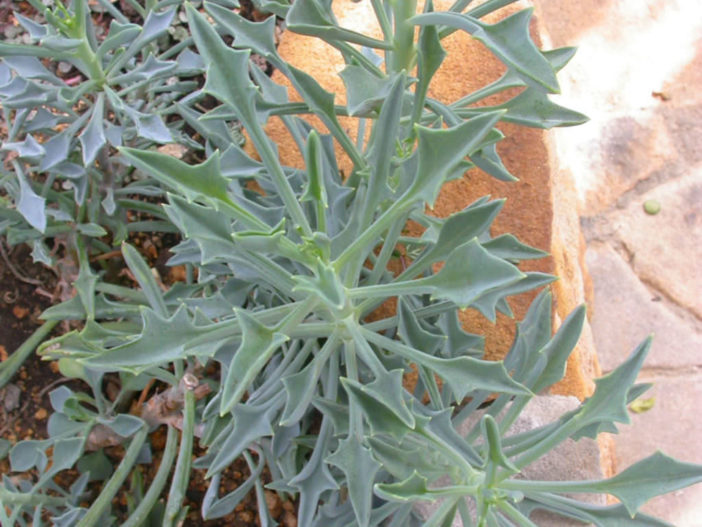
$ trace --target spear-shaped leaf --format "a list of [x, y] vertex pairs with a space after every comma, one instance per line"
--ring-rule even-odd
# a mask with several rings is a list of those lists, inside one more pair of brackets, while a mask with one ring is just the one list
[[[409, 412], [409, 419], [403, 414], [403, 410], [395, 404], [398, 398], [402, 398], [401, 394], [395, 394], [391, 400], [386, 400], [375, 390], [348, 378], [342, 378], [341, 381], [348, 394], [362, 409], [364, 417], [370, 426], [372, 435], [384, 433], [399, 439], [415, 428], [418, 417]], [[392, 383], [387, 389], [398, 391], [397, 383]], [[426, 422], [428, 418], [418, 418]]]
[[417, 174], [412, 184], [399, 200], [413, 201], [420, 198], [432, 207], [441, 186], [454, 168], [469, 154], [480, 145], [485, 136], [489, 133], [502, 116], [504, 111], [485, 113], [468, 120], [461, 124], [447, 129], [433, 129], [420, 126], [416, 127], [419, 140], [417, 153], [418, 157]]
[[266, 365], [273, 354], [288, 338], [288, 337], [264, 326], [243, 310], [236, 310], [237, 316], [242, 329], [242, 341], [229, 366], [225, 380], [223, 381], [222, 394], [220, 401], [220, 415], [223, 416], [237, 404], [249, 388], [251, 383]]
[[526, 277], [516, 267], [492, 255], [482, 247], [476, 238], [458, 247], [451, 252], [441, 270], [435, 275], [415, 281], [415, 285], [422, 287], [429, 287], [433, 298], [441, 298], [453, 301], [461, 308], [465, 308], [473, 303], [486, 293], [496, 288], [506, 286], [516, 282]]
[[146, 172], [160, 182], [183, 193], [191, 199], [207, 197], [227, 202], [231, 202], [227, 190], [229, 182], [221, 173], [219, 152], [215, 152], [204, 162], [198, 165], [191, 166], [173, 157], [158, 152], [127, 148], [121, 148], [120, 152], [132, 163], [138, 168]]
[[372, 499], [373, 489], [371, 484], [376, 474], [382, 465], [372, 457], [371, 450], [364, 446], [356, 435], [351, 435], [339, 443], [339, 447], [326, 461], [340, 468], [344, 473], [349, 495], [359, 527], [365, 527], [369, 525], [372, 506]]
[[451, 28], [462, 29], [484, 44], [502, 61], [507, 65], [513, 68], [522, 76], [537, 82], [552, 93], [559, 93], [559, 88], [553, 67], [536, 46], [530, 37], [529, 24], [534, 9], [524, 9], [495, 24], [487, 24], [469, 15], [448, 12], [423, 14], [413, 17], [410, 21], [418, 25], [441, 24]]

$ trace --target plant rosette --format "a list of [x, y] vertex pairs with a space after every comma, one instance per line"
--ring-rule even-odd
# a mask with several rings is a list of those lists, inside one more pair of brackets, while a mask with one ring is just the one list
[[[338, 26], [325, 0], [261, 1], [256, 4], [286, 19], [286, 29], [323, 39], [341, 52], [347, 65], [341, 75], [348, 92], [347, 104], [341, 105], [309, 75], [280, 59], [274, 44], [275, 18], [251, 23], [218, 2], [204, 2], [204, 12], [186, 3], [189, 30], [207, 69], [205, 85], [192, 97], [212, 96], [221, 104], [198, 118], [204, 123], [239, 121], [260, 159], [251, 158], [235, 143], [214, 149], [205, 162], [195, 166], [152, 150], [120, 148], [121, 159], [158, 182], [168, 193], [164, 212], [183, 236], [170, 261], [198, 272], [164, 292], [137, 251], [125, 242], [121, 251], [140, 291], [105, 283], [99, 290], [77, 282], [77, 297], [44, 312], [45, 319], [85, 318], [84, 327], [43, 344], [40, 354], [61, 361], [92, 387], [93, 395], [52, 391], [56, 416], [46, 441], [18, 443], [9, 453], [13, 471], [38, 469], [39, 480], [20, 485], [4, 480], [2, 523], [48, 514], [67, 525], [87, 526], [116, 515], [110, 502], [143, 453], [150, 427], [165, 423], [169, 428], [165, 460], [140, 503], [130, 509], [125, 525], [139, 525], [153, 509], [165, 526], [184, 520], [182, 502], [192, 470], [204, 470], [210, 483], [200, 511], [206, 520], [228, 515], [251, 489], [257, 495], [261, 525], [274, 525], [263, 494], [266, 488], [297, 500], [298, 526], [360, 526], [451, 525], [455, 518], [479, 526], [535, 525], [528, 517], [537, 509], [598, 526], [667, 524], [637, 511], [650, 498], [701, 481], [702, 467], [676, 461], [658, 453], [602, 481], [537, 481], [520, 478], [523, 469], [569, 438], [595, 437], [629, 421], [627, 406], [649, 387], [633, 384], [651, 343], [645, 340], [620, 367], [597, 381], [593, 396], [552, 422], [525, 433], [509, 434], [510, 427], [533, 397], [561, 379], [586, 317], [584, 308], [577, 308], [552, 335], [552, 299], [547, 289], [539, 293], [517, 331], [505, 361], [484, 361], [484, 338], [461, 327], [456, 309], [473, 309], [494, 322], [498, 312], [512, 314], [506, 298], [551, 283], [553, 276], [519, 270], [519, 262], [541, 253], [508, 235], [492, 237], [489, 229], [503, 203], [485, 196], [444, 220], [426, 215], [442, 185], [476, 165], [498, 179], [512, 179], [494, 149], [503, 136], [494, 126], [519, 114], [535, 120], [555, 110], [547, 96], [559, 90], [555, 74], [573, 54], [572, 48], [541, 52], [529, 36], [530, 9], [491, 24], [481, 18], [511, 2], [491, 0], [473, 8], [460, 0], [447, 12], [434, 12], [430, 1], [418, 15], [413, 1], [371, 1], [384, 36], [375, 38]], [[440, 40], [454, 31], [467, 31], [507, 67], [503, 78], [448, 105], [426, 96], [429, 83], [445, 56]], [[55, 471], [80, 463], [88, 439], [101, 425], [128, 443], [123, 459], [88, 508], [83, 507], [84, 481], [67, 491], [50, 484]], [[102, 394], [105, 373], [120, 374], [124, 397], [154, 381], [166, 387], [164, 396], [177, 415], [162, 421], [120, 413]], [[305, 159], [304, 170], [282, 165], [263, 125], [273, 115], [282, 119]], [[250, 478], [232, 493], [219, 495], [223, 472], [241, 455], [250, 467]], [[250, 52], [262, 56], [289, 80], [303, 102], [289, 102], [287, 92], [250, 63]], [[498, 108], [474, 105], [490, 95], [517, 86], [523, 91]], [[599, 507], [571, 498], [572, 493], [611, 494], [620, 503]], [[368, 315], [389, 298], [398, 298], [397, 313], [369, 322]], [[351, 174], [342, 179], [333, 143], [337, 142], [354, 165]], [[387, 268], [398, 246], [410, 257], [407, 267], [397, 275]], [[356, 118], [363, 142], [350, 139], [338, 116]], [[440, 503], [429, 519], [419, 518], [414, 505], [422, 500]], [[403, 385], [403, 377], [414, 365], [419, 379], [411, 391]], [[482, 416], [462, 435], [456, 429], [480, 410]], [[319, 117], [326, 130], [317, 130], [299, 116]], [[416, 237], [404, 230], [409, 220], [424, 227]], [[195, 437], [208, 453], [192, 461]], [[155, 507], [170, 478], [165, 505]], [[204, 374], [212, 363], [218, 366], [218, 376]]]

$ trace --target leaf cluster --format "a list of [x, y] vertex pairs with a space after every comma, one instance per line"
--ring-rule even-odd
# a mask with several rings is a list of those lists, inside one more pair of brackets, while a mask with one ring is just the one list
[[[531, 513], [538, 509], [598, 526], [667, 524], [637, 511], [648, 498], [701, 481], [702, 468], [656, 454], [604, 481], [528, 481], [521, 470], [564, 441], [616, 431], [616, 423], [628, 423], [627, 405], [648, 388], [633, 384], [651, 343], [646, 340], [618, 369], [598, 380], [596, 392], [576, 409], [539, 428], [515, 434], [510, 427], [532, 399], [562, 377], [585, 320], [584, 308], [576, 309], [552, 335], [552, 300], [547, 288], [540, 292], [521, 323], [505, 361], [483, 361], [485, 338], [462, 327], [456, 310], [472, 308], [494, 323], [498, 312], [513, 317], [507, 298], [551, 283], [553, 276], [520, 270], [519, 262], [545, 255], [508, 234], [492, 237], [491, 226], [504, 201], [484, 197], [443, 220], [428, 214], [442, 186], [475, 165], [499, 180], [515, 180], [498, 157], [501, 121], [542, 128], [578, 124], [584, 117], [551, 102], [548, 95], [559, 92], [556, 74], [573, 54], [573, 49], [539, 50], [528, 33], [531, 10], [519, 11], [492, 25], [482, 18], [511, 2], [490, 0], [474, 8], [460, 0], [447, 12], [434, 12], [431, 0], [419, 15], [414, 1], [372, 0], [383, 37], [375, 38], [338, 26], [329, 0], [259, 0], [258, 7], [285, 19], [288, 30], [322, 39], [343, 54], [347, 103], [342, 105], [309, 74], [284, 61], [274, 45], [275, 17], [251, 23], [222, 2], [184, 5], [193, 49], [182, 47], [205, 71], [205, 82], [189, 98], [213, 97], [219, 104], [203, 114], [176, 102], [178, 114], [205, 138], [206, 161], [189, 164], [150, 148], [162, 138], [145, 136], [136, 118], [107, 96], [121, 75], [139, 75], [140, 68], [165, 68], [171, 76], [180, 66], [173, 50], [151, 56], [140, 43], [143, 62], [124, 72], [133, 57], [131, 43], [102, 53], [102, 77], [83, 72], [101, 88], [70, 140], [79, 142], [84, 162], [107, 143], [105, 108], [108, 103], [131, 142], [114, 143], [116, 159], [153, 183], [167, 196], [161, 214], [182, 236], [169, 263], [189, 268], [188, 279], [163, 291], [137, 249], [124, 242], [120, 251], [140, 290], [108, 283], [86, 266], [75, 297], [44, 312], [45, 320], [83, 320], [82, 327], [43, 344], [39, 353], [91, 388], [92, 396], [60, 388], [51, 393], [53, 409], [48, 440], [21, 442], [8, 451], [13, 471], [37, 470], [36, 481], [2, 479], [1, 522], [25, 524], [48, 513], [56, 525], [114, 524], [111, 499], [130, 475], [141, 499], [130, 504], [125, 526], [155, 521], [174, 526], [187, 514], [181, 505], [192, 470], [204, 470], [210, 483], [200, 511], [206, 520], [226, 516], [252, 488], [257, 494], [261, 525], [275, 525], [264, 499], [264, 487], [297, 501], [300, 526], [445, 526], [459, 516], [465, 526], [532, 526]], [[454, 31], [468, 32], [505, 65], [506, 73], [493, 83], [446, 105], [428, 96], [428, 84], [446, 56], [440, 41]], [[176, 412], [166, 418], [124, 413], [121, 403], [154, 381]], [[165, 423], [169, 430], [159, 472], [144, 493], [133, 466], [149, 460], [148, 431]], [[279, 116], [299, 149], [305, 169], [283, 166], [264, 125], [271, 116]], [[87, 453], [99, 434], [128, 444], [122, 460], [112, 473], [99, 452]], [[249, 466], [251, 476], [233, 492], [220, 496], [222, 473], [241, 455]], [[263, 57], [284, 76], [303, 102], [291, 102], [287, 91], [250, 62], [251, 52]], [[77, 464], [83, 475], [68, 491], [52, 483], [55, 472]], [[596, 506], [572, 499], [572, 493], [608, 493], [620, 499], [618, 505]], [[224, 131], [235, 120], [244, 128], [258, 157], [253, 157]], [[171, 2], [152, 3], [138, 40], [152, 19], [164, 22], [172, 16]], [[79, 40], [97, 54], [60, 13], [53, 26], [64, 33], [52, 37]], [[155, 90], [150, 109], [168, 108], [179, 92]], [[102, 395], [107, 374], [120, 376], [121, 389], [115, 401]], [[479, 105], [485, 98], [512, 88], [522, 91], [498, 106]], [[88, 480], [106, 480], [90, 507], [82, 506]], [[440, 502], [430, 518], [420, 518], [414, 506], [419, 500]], [[339, 145], [355, 168], [343, 178], [334, 145]], [[377, 308], [390, 299], [398, 299], [395, 313], [377, 315]], [[339, 117], [352, 117], [359, 141], [349, 136]], [[408, 260], [401, 273], [390, 272], [399, 253]], [[192, 461], [194, 441], [207, 451]], [[115, 40], [131, 27], [115, 23]], [[59, 49], [38, 48], [60, 61]], [[316, 115], [324, 127], [312, 127], [307, 116]], [[418, 372], [414, 387], [405, 381], [411, 371]], [[6, 69], [16, 68], [4, 47]], [[473, 423], [466, 434], [457, 431], [462, 423]], [[165, 504], [158, 500], [171, 481]]]

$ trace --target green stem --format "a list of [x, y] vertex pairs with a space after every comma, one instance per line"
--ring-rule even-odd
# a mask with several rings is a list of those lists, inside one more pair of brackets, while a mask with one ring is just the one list
[[181, 433], [181, 439], [179, 452], [166, 506], [163, 523], [164, 527], [172, 526], [181, 511], [183, 500], [189, 483], [191, 470], [193, 441], [194, 441], [195, 407], [195, 395], [192, 389], [186, 389], [184, 394], [183, 425]]
[[339, 271], [345, 266], [352, 257], [357, 257], [361, 253], [365, 253], [369, 245], [375, 241], [382, 233], [396, 223], [397, 217], [405, 213], [408, 207], [413, 204], [406, 201], [396, 201], [371, 225], [345, 249], [333, 264], [336, 270]]
[[[359, 380], [358, 367], [354, 341], [352, 340], [346, 340], [344, 343], [344, 357], [346, 369], [346, 377], [358, 382]], [[362, 414], [359, 410], [358, 406], [353, 400], [349, 400], [349, 435], [354, 435], [361, 442], [363, 433]]]
[[250, 119], [246, 119], [246, 124], [253, 143], [263, 162], [271, 176], [286, 209], [297, 226], [301, 229], [305, 236], [311, 237], [313, 232], [306, 217], [297, 197], [294, 192], [281, 166], [268, 138], [260, 125], [253, 114]]
[[161, 493], [167, 481], [175, 456], [178, 443], [178, 431], [173, 427], [169, 426], [168, 429], [166, 443], [165, 447], [158, 470], [147, 492], [137, 507], [122, 525], [122, 527], [139, 527], [145, 523]]
[[59, 507], [65, 507], [67, 499], [58, 497], [48, 496], [40, 494], [22, 493], [17, 493], [9, 491], [2, 487], [0, 487], [0, 503], [4, 506], [43, 506], [45, 505]]
[[521, 470], [525, 467], [541, 457], [547, 452], [551, 450], [564, 441], [580, 428], [579, 420], [575, 417], [568, 422], [557, 429], [550, 435], [531, 448], [527, 450], [519, 457], [513, 463], [517, 469]]
[[74, 19], [75, 25], [69, 31], [69, 37], [82, 40], [81, 42], [73, 53], [75, 57], [81, 61], [86, 66], [83, 72], [89, 79], [94, 81], [101, 87], [105, 81], [105, 75], [97, 55], [91, 47], [87, 36], [86, 17], [90, 14], [86, 12], [86, 6], [87, 0], [77, 0], [73, 2], [75, 11]]
[[24, 362], [44, 340], [58, 323], [58, 320], [51, 320], [44, 323], [38, 328], [34, 332], [8, 359], [0, 363], [0, 388], [4, 387], [11, 379]]
[[[453, 302], [447, 301], [443, 301], [432, 305], [421, 308], [413, 312], [414, 316], [418, 318], [423, 318], [437, 316], [448, 311], [455, 310], [456, 306]], [[379, 332], [394, 328], [398, 325], [399, 320], [398, 316], [394, 316], [366, 324], [362, 326], [366, 330], [374, 332]]]
[[416, 14], [416, 0], [390, 0], [390, 4], [393, 12], [394, 24], [394, 28], [393, 49], [389, 66], [391, 72], [410, 71], [413, 65], [416, 54], [414, 42], [414, 26], [406, 21]]
[[431, 293], [434, 289], [430, 286], [424, 285], [427, 278], [404, 282], [397, 282], [360, 287], [349, 290], [348, 297], [352, 299], [357, 298], [388, 297], [410, 294], [420, 294]]
[[113, 498], [126, 479], [133, 467], [146, 440], [148, 433], [148, 428], [144, 425], [135, 435], [126, 451], [122, 460], [113, 474], [105, 484], [97, 499], [93, 503], [86, 514], [78, 523], [75, 527], [94, 527], [104, 512], [110, 505]]
[[371, 274], [368, 278], [365, 283], [369, 285], [376, 285], [386, 270], [388, 262], [392, 256], [399, 237], [404, 227], [405, 223], [404, 221], [397, 221], [390, 229], [384, 240], [382, 249], [374, 266]]
[[389, 42], [392, 38], [392, 27], [386, 11], [384, 6], [381, 0], [371, 0], [374, 11], [377, 18], [383, 34], [385, 40]]

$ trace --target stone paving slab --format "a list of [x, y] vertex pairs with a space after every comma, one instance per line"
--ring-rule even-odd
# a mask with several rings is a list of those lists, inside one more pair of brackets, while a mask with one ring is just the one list
[[696, 331], [697, 321], [663, 298], [655, 291], [650, 290], [638, 277], [622, 256], [608, 243], [589, 244], [586, 254], [587, 265], [594, 285], [594, 304], [591, 316], [592, 328], [599, 361], [603, 371], [610, 371], [624, 361], [633, 348], [650, 334], [654, 334], [653, 345], [646, 362], [646, 368], [682, 368], [702, 365], [702, 332]]
[[[613, 231], [613, 239], [620, 241], [628, 254], [632, 268], [640, 279], [659, 291], [681, 307], [691, 312], [702, 322], [702, 243], [702, 165], [689, 167], [684, 177], [659, 185], [634, 199], [622, 210], [618, 210], [605, 216]], [[647, 214], [642, 208], [645, 203], [654, 201], [661, 205], [660, 212], [654, 215]], [[699, 147], [702, 147], [702, 137], [698, 137]]]
[[[695, 0], [585, 0], [575, 3], [565, 0], [533, 0], [554, 46], [575, 45], [580, 49], [561, 77], [564, 96], [561, 103], [589, 115], [592, 121], [582, 126], [553, 132], [559, 165], [573, 174], [579, 197], [579, 209], [587, 245], [586, 259], [595, 291], [589, 317], [601, 367], [605, 372], [615, 368], [648, 333], [655, 333], [654, 344], [639, 380], [654, 379], [656, 404], [650, 412], [632, 416], [633, 422], [615, 437], [619, 471], [657, 449], [685, 461], [702, 463], [702, 266], [702, 55], [702, 2]], [[655, 499], [643, 509], [680, 527], [702, 527], [702, 484]], [[643, 203], [653, 198], [662, 205], [659, 215], [644, 214]]]
[[[680, 374], [661, 376], [642, 375], [639, 380], [655, 384], [643, 397], [655, 397], [655, 403], [652, 409], [640, 414], [632, 414], [632, 424], [620, 426], [620, 433], [614, 436], [617, 447], [617, 469], [622, 470], [639, 460], [654, 453], [658, 449], [682, 461], [702, 464], [702, 450], [699, 445], [702, 434], [702, 370], [697, 369]], [[653, 500], [642, 508], [644, 512], [657, 516], [679, 527], [702, 527], [702, 485], [696, 485]]]

